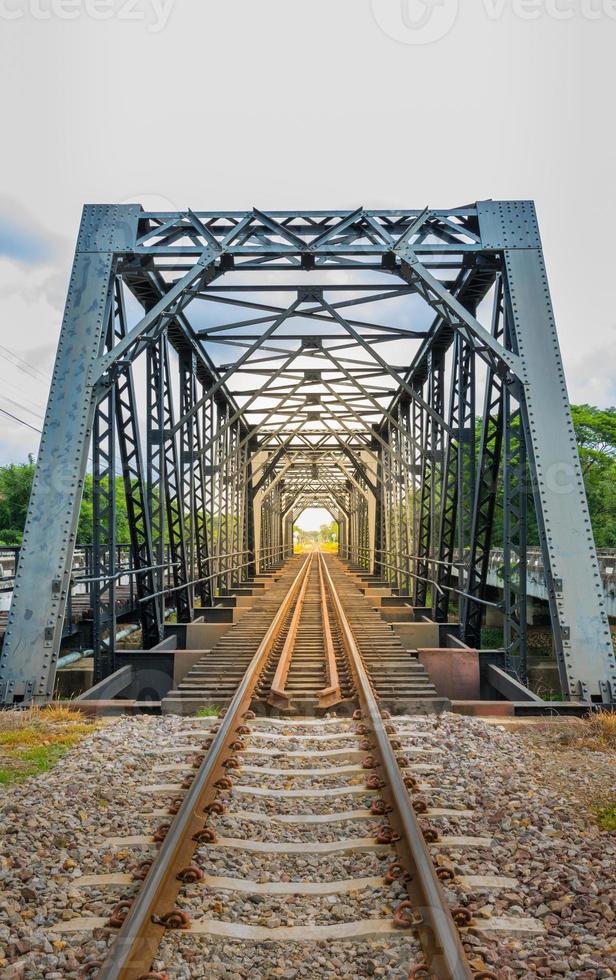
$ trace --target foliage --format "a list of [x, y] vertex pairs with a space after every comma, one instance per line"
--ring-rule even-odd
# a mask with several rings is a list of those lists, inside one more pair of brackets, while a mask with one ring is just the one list
[[333, 521], [328, 524], [322, 524], [320, 527], [318, 540], [323, 543], [329, 543], [333, 544], [338, 542], [338, 526], [337, 522]]
[[[34, 458], [30, 456], [26, 464], [11, 464], [0, 467], [0, 546], [17, 546], [21, 544], [35, 468]], [[77, 541], [80, 545], [92, 543], [93, 531], [93, 479], [91, 474], [86, 474], [78, 528]], [[118, 543], [129, 543], [129, 529], [123, 479], [116, 477], [116, 538]]]
[[10, 464], [0, 468], [0, 545], [9, 546], [20, 545], [34, 475], [35, 465], [34, 458], [30, 455], [26, 464]]
[[[585, 404], [571, 407], [596, 544], [601, 548], [616, 547], [616, 407], [601, 409]], [[35, 468], [34, 458], [30, 456], [25, 464], [11, 464], [0, 467], [0, 546], [20, 545]], [[92, 542], [93, 505], [93, 483], [91, 474], [86, 474], [77, 538], [79, 544], [87, 544]], [[130, 540], [123, 478], [116, 477], [116, 541], [123, 544]], [[337, 522], [322, 525], [319, 531], [307, 532], [296, 526], [300, 542], [318, 541], [325, 544], [337, 542]], [[497, 511], [493, 544], [497, 547], [502, 544], [502, 474], [498, 489]], [[538, 544], [537, 526], [530, 498], [528, 538], [531, 545]], [[209, 515], [206, 519], [211, 536], [218, 537], [218, 524], [211, 528]], [[235, 518], [229, 514], [227, 532], [231, 533]], [[481, 425], [477, 419], [476, 440], [478, 444]], [[519, 434], [513, 431], [513, 443]]]
[[616, 831], [616, 802], [612, 802], [606, 806], [599, 808], [597, 812], [597, 820], [601, 828], [607, 831], [612, 832]]
[[[616, 406], [604, 410], [588, 405], [572, 405], [572, 414], [596, 546], [600, 548], [607, 548], [616, 546]], [[497, 490], [497, 499], [493, 540], [492, 545], [499, 548], [503, 543], [503, 485], [501, 468]], [[539, 542], [538, 529], [532, 497], [531, 483], [528, 479], [528, 544], [535, 547]], [[519, 436], [519, 422], [511, 435], [514, 449]], [[478, 449], [481, 422], [477, 419], [476, 432], [476, 444]]]
[[303, 529], [298, 525], [294, 525], [293, 531], [297, 538], [299, 544], [312, 541], [326, 544], [337, 544], [338, 540], [338, 525], [335, 520], [330, 523], [321, 525], [319, 531], [307, 531]]
[[96, 730], [97, 724], [76, 711], [60, 705], [51, 705], [47, 708], [34, 707], [23, 711], [12, 711], [0, 712], [0, 784], [20, 782], [27, 778], [47, 771], [54, 766], [65, 753], [85, 736]]
[[613, 547], [616, 543], [616, 407], [602, 410], [589, 405], [572, 406], [572, 413], [589, 506], [596, 546], [600, 548]]

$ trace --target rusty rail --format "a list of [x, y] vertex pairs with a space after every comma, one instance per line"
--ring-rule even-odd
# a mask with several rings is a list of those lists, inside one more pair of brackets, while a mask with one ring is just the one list
[[318, 556], [318, 565], [320, 588], [321, 614], [322, 618], [327, 680], [327, 687], [318, 692], [319, 704], [320, 708], [328, 708], [340, 702], [342, 697], [329, 616], [326, 587], [323, 572], [324, 561], [319, 551]]
[[380, 761], [375, 771], [376, 776], [381, 769], [383, 783], [382, 792], [391, 809], [391, 823], [401, 836], [396, 846], [400, 857], [412, 871], [407, 887], [414, 912], [413, 924], [419, 933], [429, 969], [440, 980], [470, 980], [473, 976], [455, 924], [409, 796], [394, 750], [390, 743], [376, 698], [351, 628], [326, 564], [323, 562], [326, 582], [340, 630], [344, 648], [353, 672], [363, 721], [370, 726]]
[[[148, 872], [141, 890], [130, 906], [115, 941], [97, 975], [97, 980], [136, 980], [148, 976], [159, 945], [172, 918], [181, 929], [184, 914], [176, 909], [177, 896], [187, 875], [196, 871], [191, 862], [195, 849], [212, 831], [207, 826], [210, 808], [214, 809], [217, 790], [229, 785], [224, 773], [237, 762], [232, 757], [238, 746], [237, 737], [245, 732], [241, 724], [245, 718], [260, 674], [286, 622], [293, 603], [305, 586], [313, 556], [304, 561], [257, 650], [233, 698], [226, 714], [204, 746], [208, 751], [190, 786]], [[381, 789], [391, 822], [390, 840], [395, 843], [400, 860], [411, 873], [406, 884], [410, 902], [402, 904], [396, 912], [397, 922], [416, 928], [424, 950], [427, 971], [440, 980], [471, 980], [472, 974], [455, 924], [410, 800], [409, 795], [357, 645], [326, 563], [319, 556], [322, 596], [329, 592], [343, 647], [353, 672], [362, 721], [362, 733], [374, 741], [373, 776]]]
[[259, 675], [283, 627], [292, 603], [306, 575], [309, 559], [307, 558], [293, 582], [255, 654], [234, 696], [203, 761], [151, 866], [140, 891], [132, 903], [115, 941], [97, 975], [97, 980], [136, 980], [149, 972], [158, 947], [165, 933], [164, 918], [174, 910], [177, 896], [183, 884], [177, 876], [191, 865], [192, 856], [198, 844], [195, 836], [204, 831], [209, 815], [207, 808], [214, 800], [217, 790], [216, 784], [226, 774], [225, 764], [233, 753], [231, 745], [238, 726], [249, 707]]
[[287, 709], [290, 704], [290, 695], [284, 690], [290, 666], [300, 621], [305, 600], [312, 563], [314, 559], [314, 552], [312, 552], [307, 560], [306, 569], [297, 602], [277, 667], [268, 698], [268, 703], [280, 709]]

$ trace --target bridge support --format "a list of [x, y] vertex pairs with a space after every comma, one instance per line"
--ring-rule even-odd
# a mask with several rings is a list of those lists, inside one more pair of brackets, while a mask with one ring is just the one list
[[[71, 581], [73, 552], [89, 452], [93, 459], [94, 557], [91, 575], [93, 634], [98, 679], [112, 670], [117, 595], [129, 580], [144, 648], [157, 644], [169, 610], [183, 623], [254, 573], [274, 567], [291, 553], [294, 521], [307, 506], [325, 507], [338, 522], [341, 554], [411, 598], [419, 614], [455, 626], [472, 648], [478, 647], [486, 608], [503, 615], [505, 666], [523, 680], [526, 672], [527, 544], [540, 544], [563, 694], [570, 699], [612, 704], [616, 697], [616, 667], [534, 209], [529, 201], [483, 202], [455, 209], [339, 212], [145, 212], [137, 205], [84, 208], [0, 667], [0, 704], [43, 702], [51, 697]], [[129, 568], [116, 564], [119, 498], [125, 500], [130, 534]], [[502, 600], [492, 601], [488, 589], [490, 551], [502, 547]]]

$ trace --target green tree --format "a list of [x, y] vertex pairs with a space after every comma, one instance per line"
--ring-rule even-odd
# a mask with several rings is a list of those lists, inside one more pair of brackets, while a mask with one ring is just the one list
[[[0, 545], [9, 546], [21, 545], [35, 469], [34, 459], [31, 455], [26, 464], [11, 464], [0, 467]], [[88, 544], [92, 542], [93, 532], [93, 479], [91, 474], [86, 474], [77, 535], [77, 544]], [[116, 534], [117, 544], [129, 543], [129, 529], [124, 486], [122, 477], [116, 477]]]
[[[616, 547], [616, 407], [602, 409], [586, 404], [571, 407], [596, 544], [601, 548]], [[35, 468], [34, 458], [30, 456], [27, 463], [0, 466], [0, 545], [13, 546], [21, 544]], [[91, 474], [87, 474], [84, 483], [84, 490], [79, 522], [77, 540], [79, 544], [91, 543], [93, 519], [93, 483]], [[129, 543], [129, 530], [123, 479], [120, 475], [116, 480], [116, 535], [118, 544]], [[305, 532], [297, 526], [293, 529], [305, 540], [333, 543], [337, 541], [337, 523], [333, 521], [320, 527], [320, 531]], [[497, 511], [493, 544], [497, 546], [502, 544], [502, 477], [498, 489]], [[529, 498], [529, 544], [536, 544], [538, 540], [536, 522], [531, 501]], [[480, 424], [478, 419], [475, 440], [479, 440]]]
[[336, 543], [337, 539], [338, 527], [337, 522], [333, 521], [330, 524], [321, 524], [318, 536], [318, 540], [323, 543]]
[[600, 548], [608, 548], [616, 545], [616, 408], [601, 409], [585, 404], [572, 406], [572, 413], [586, 490], [596, 546]]
[[29, 455], [27, 464], [9, 464], [0, 468], [0, 545], [15, 546], [21, 544], [31, 490], [34, 476], [35, 464], [33, 457]]

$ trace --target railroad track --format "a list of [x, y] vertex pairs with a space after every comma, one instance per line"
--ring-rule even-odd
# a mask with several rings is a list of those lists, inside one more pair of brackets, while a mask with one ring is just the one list
[[[395, 977], [490, 978], [498, 974], [471, 967], [464, 944], [465, 932], [478, 925], [465, 905], [455, 906], [461, 881], [453, 866], [433, 863], [434, 852], [485, 846], [490, 842], [439, 833], [438, 819], [463, 820], [469, 813], [460, 807], [431, 808], [423, 796], [437, 767], [430, 761], [435, 751], [382, 712], [341, 597], [340, 567], [332, 574], [321, 554], [315, 553], [291, 566], [292, 576], [275, 612], [239, 682], [223, 718], [213, 722], [203, 718], [186, 723], [186, 743], [178, 746], [178, 755], [191, 757], [178, 769], [183, 782], [173, 789], [156, 833], [117, 841], [119, 847], [145, 850], [146, 860], [135, 861], [130, 875], [91, 876], [82, 885], [111, 885], [121, 891], [107, 919], [61, 922], [58, 931], [101, 928], [118, 931], [105, 960], [85, 963], [83, 975], [100, 980], [154, 980], [207, 974], [198, 963], [215, 941], [233, 942], [240, 977], [244, 952], [258, 944], [283, 944], [292, 959], [305, 958], [305, 977], [326, 973], [327, 950], [344, 943], [358, 957], [375, 947], [383, 951], [389, 965], [384, 975]], [[293, 696], [336, 703], [355, 701], [354, 716], [301, 719], [255, 717], [250, 704], [266, 695], [284, 710]], [[509, 879], [493, 880], [489, 888], [507, 887]], [[339, 921], [332, 921], [332, 907], [343, 908]], [[278, 970], [261, 976], [285, 976]]]

